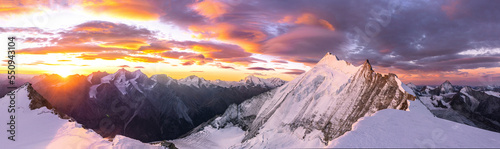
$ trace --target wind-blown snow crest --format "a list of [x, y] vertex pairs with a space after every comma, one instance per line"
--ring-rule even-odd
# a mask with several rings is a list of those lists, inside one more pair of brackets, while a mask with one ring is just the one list
[[399, 80], [399, 78], [397, 78], [395, 79], [398, 84], [399, 90], [403, 92], [406, 92], [414, 96], [416, 96], [416, 95], [413, 91], [413, 89], [409, 87]]
[[359, 121], [353, 126], [353, 130], [333, 141], [326, 147], [351, 148], [439, 148], [496, 148], [500, 146], [500, 133], [485, 130], [434, 117], [425, 107], [420, 101], [413, 101], [410, 105], [410, 111], [403, 111], [388, 109], [379, 111], [371, 117], [367, 117]]

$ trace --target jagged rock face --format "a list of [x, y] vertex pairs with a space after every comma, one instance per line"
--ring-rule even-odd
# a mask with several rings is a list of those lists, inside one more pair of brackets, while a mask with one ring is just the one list
[[462, 88], [462, 90], [453, 96], [450, 103], [452, 109], [457, 111], [466, 117], [472, 120], [478, 126], [482, 128], [494, 131], [500, 132], [500, 98], [487, 94], [481, 91], [477, 91], [467, 86], [467, 87]]
[[[369, 63], [367, 62], [361, 66], [356, 67], [344, 61], [340, 60], [334, 55], [327, 54], [315, 67], [283, 86], [276, 89], [275, 93], [260, 107], [255, 119], [249, 126], [244, 141], [251, 139], [261, 132], [278, 131], [291, 131], [296, 134], [300, 134], [303, 139], [312, 138], [320, 138], [325, 143], [343, 134], [352, 129], [352, 124], [362, 117], [371, 115], [379, 110], [388, 108], [405, 110], [409, 107], [407, 100], [414, 100], [415, 96], [411, 95], [406, 92], [399, 89], [401, 84], [394, 74], [384, 75], [374, 73]], [[310, 133], [316, 131], [322, 132], [320, 133]]]
[[164, 75], [155, 75], [149, 78], [140, 71], [130, 72], [122, 69], [113, 74], [102, 72], [95, 72], [88, 76], [70, 76], [66, 78], [55, 76], [47, 76], [32, 86], [57, 109], [72, 117], [86, 128], [93, 129], [104, 137], [112, 137], [119, 134], [146, 142], [177, 138], [191, 129], [215, 116], [223, 113], [230, 104], [238, 104], [256, 95], [272, 89], [276, 86], [238, 84], [228, 87], [222, 87], [194, 75], [182, 80], [176, 80]]
[[461, 89], [459, 87], [457, 90], [456, 86], [453, 86], [447, 79], [446, 81], [442, 83], [442, 84], [435, 88], [429, 87], [431, 86], [426, 86], [423, 88], [422, 89], [419, 94], [437, 95], [439, 96], [440, 95], [451, 94]]
[[[429, 104], [425, 104], [431, 111], [437, 117], [465, 124], [476, 127], [493, 131], [500, 132], [500, 97], [489, 94], [494, 94], [494, 87], [475, 87], [475, 89], [469, 86], [461, 87], [463, 86], [451, 86], [450, 81], [446, 81], [441, 85], [434, 89], [427, 86], [425, 90], [421, 90], [420, 95], [420, 99]], [[445, 93], [440, 91], [445, 90]]]
[[447, 80], [442, 84], [438, 87], [438, 88], [440, 92], [440, 94], [452, 93], [454, 92], [454, 88], [452, 84]]
[[53, 108], [51, 104], [37, 92], [32, 87], [30, 83], [28, 83], [27, 86], [27, 91], [29, 92], [28, 96], [31, 101], [29, 105], [30, 110], [38, 109], [42, 107], [46, 107], [47, 109], [51, 109]]

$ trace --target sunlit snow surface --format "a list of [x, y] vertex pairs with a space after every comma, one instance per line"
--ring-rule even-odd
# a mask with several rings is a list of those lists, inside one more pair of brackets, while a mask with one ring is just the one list
[[317, 139], [302, 140], [300, 133], [287, 131], [275, 132], [263, 132], [247, 142], [242, 144], [241, 141], [245, 132], [239, 128], [234, 126], [230, 126], [223, 129], [217, 129], [207, 125], [204, 130], [181, 139], [171, 141], [179, 148], [305, 148], [321, 148], [325, 147], [354, 148], [372, 147], [385, 148], [424, 148], [433, 147], [444, 148], [448, 147], [455, 148], [464, 147], [473, 148], [485, 148], [500, 147], [500, 133], [493, 132], [465, 125], [434, 117], [426, 107], [418, 100], [414, 101], [410, 101], [410, 111], [387, 109], [379, 111], [372, 116], [363, 118], [353, 125], [353, 130], [332, 141], [326, 146]]
[[446, 120], [435, 117], [417, 100], [410, 103], [410, 111], [403, 111], [388, 109], [380, 111], [370, 117], [366, 117], [355, 124], [353, 131], [349, 132], [333, 141], [329, 147], [382, 147], [397, 148], [401, 147], [424, 148], [434, 147], [443, 148], [496, 148], [500, 147], [500, 133], [493, 132]]
[[5, 123], [9, 122], [10, 113], [6, 112], [10, 101], [8, 95], [0, 99], [0, 121], [2, 122], [1, 129], [0, 148], [10, 149], [19, 148], [35, 149], [36, 148], [82, 148], [80, 149], [95, 148], [103, 149], [112, 148], [160, 148], [160, 146], [154, 146], [142, 143], [139, 141], [122, 136], [116, 136], [112, 142], [106, 140], [92, 130], [87, 130], [81, 127], [81, 125], [67, 120], [61, 119], [56, 115], [52, 114], [51, 111], [44, 107], [30, 111], [29, 106], [30, 101], [28, 98], [27, 86], [24, 86], [16, 91], [16, 110], [15, 115], [16, 119], [16, 132], [15, 141], [8, 140], [6, 131], [8, 127]]
[[490, 91], [485, 91], [485, 93], [490, 95], [495, 96], [500, 98], [500, 92]]

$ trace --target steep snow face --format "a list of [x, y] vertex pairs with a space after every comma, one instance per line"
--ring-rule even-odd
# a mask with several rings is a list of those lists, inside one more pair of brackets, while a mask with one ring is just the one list
[[454, 92], [454, 88], [451, 83], [447, 80], [445, 82], [438, 87], [440, 91], [441, 94], [453, 93]]
[[[395, 79], [398, 84], [398, 87], [400, 91], [409, 93], [410, 94], [414, 96], [416, 96], [416, 95], [413, 90], [413, 89], [403, 83], [399, 80], [400, 79], [396, 77]], [[412, 85], [414, 86], [413, 83]]]
[[[261, 103], [259, 104], [244, 104], [230, 107], [222, 117], [214, 120], [209, 127], [218, 128], [237, 126], [246, 131], [242, 143], [231, 147], [240, 148], [283, 148], [294, 142], [309, 142], [297, 147], [318, 147], [327, 145], [332, 140], [351, 130], [352, 126], [359, 118], [371, 115], [380, 109], [396, 109], [407, 110], [408, 106], [407, 100], [413, 100], [415, 97], [404, 90], [394, 74], [384, 75], [374, 73], [368, 61], [358, 67], [339, 59], [329, 52], [315, 67], [279, 88], [269, 95], [249, 100], [248, 103]], [[280, 141], [274, 143], [276, 139]]]
[[[1, 148], [104, 148], [102, 149], [111, 148], [133, 147], [150, 148], [158, 148], [161, 146], [156, 146], [145, 144], [133, 139], [122, 137], [124, 141], [109, 142], [93, 131], [84, 129], [80, 124], [62, 119], [55, 115], [53, 110], [47, 109], [44, 104], [45, 99], [34, 99], [33, 95], [37, 94], [28, 83], [15, 91], [15, 113], [7, 113], [8, 106], [11, 103], [10, 96], [6, 96], [0, 99], [0, 110], [6, 112], [0, 112], [0, 121], [5, 122], [10, 122], [10, 114], [15, 115], [15, 130], [15, 141], [7, 140], [7, 136], [11, 133], [3, 131], [1, 133], [5, 138], [0, 139]], [[31, 93], [32, 97], [27, 97]], [[119, 143], [121, 142], [128, 142], [126, 143]]]
[[485, 91], [486, 94], [494, 96], [500, 98], [500, 92], [490, 91]]
[[408, 106], [407, 100], [416, 98], [402, 88], [402, 83], [398, 81], [394, 74], [384, 75], [374, 73], [368, 61], [362, 65], [357, 67], [337, 58], [335, 55], [328, 53], [314, 68], [278, 89], [274, 96], [262, 106], [255, 120], [250, 127], [248, 134], [245, 136], [245, 140], [249, 140], [247, 144], [263, 144], [258, 141], [252, 141], [251, 139], [261, 134], [277, 133], [291, 131], [304, 140], [317, 139], [326, 144], [329, 141], [341, 135], [350, 130], [353, 123], [358, 119], [365, 116], [369, 116], [379, 110], [388, 108], [406, 110]]

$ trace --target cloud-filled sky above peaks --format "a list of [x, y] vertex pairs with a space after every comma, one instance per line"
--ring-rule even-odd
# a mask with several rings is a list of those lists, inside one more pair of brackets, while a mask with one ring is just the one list
[[[0, 6], [0, 25], [1, 39], [16, 35], [18, 48], [16, 60], [20, 73], [32, 74], [47, 73], [55, 73], [63, 76], [71, 74], [88, 74], [98, 70], [112, 73], [121, 67], [132, 71], [138, 69], [149, 75], [162, 73], [177, 78], [195, 75], [209, 79], [238, 80], [248, 75], [255, 75], [261, 77], [276, 77], [289, 80], [308, 70], [328, 52], [332, 52], [340, 58], [358, 65], [368, 58], [375, 71], [385, 73], [396, 73], [400, 79], [407, 83], [436, 85], [448, 79], [454, 84], [483, 85], [500, 83], [500, 2], [493, 0], [421, 0], [417, 1], [395, 0], [258, 0], [254, 1], [232, 0], [147, 0], [140, 1], [123, 0], [3, 0]], [[1, 42], [0, 46], [7, 47], [6, 42]]]

